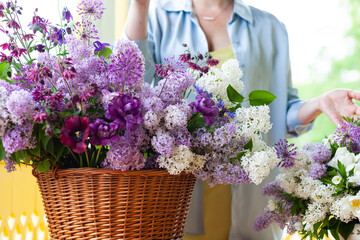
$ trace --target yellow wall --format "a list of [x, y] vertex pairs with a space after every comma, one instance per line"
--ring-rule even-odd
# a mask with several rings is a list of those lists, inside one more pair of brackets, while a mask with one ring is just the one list
[[48, 239], [48, 234], [42, 201], [35, 177], [33, 177], [31, 172], [32, 168], [24, 166], [18, 167], [16, 172], [7, 173], [4, 167], [4, 163], [0, 162], [0, 195], [1, 193], [0, 202], [0, 239], [3, 240], [7, 239], [12, 240], [31, 240], [29, 239], [39, 240]]

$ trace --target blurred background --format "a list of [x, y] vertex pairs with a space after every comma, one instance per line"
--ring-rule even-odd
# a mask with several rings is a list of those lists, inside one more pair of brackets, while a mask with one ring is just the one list
[[[293, 84], [299, 91], [300, 99], [310, 99], [334, 88], [348, 88], [360, 90], [360, 0], [304, 0], [300, 1], [288, 0], [245, 0], [246, 3], [274, 14], [287, 28], [289, 37]], [[7, 239], [48, 239], [45, 219], [40, 197], [35, 180], [31, 175], [31, 169], [22, 166], [16, 173], [9, 174], [0, 166], [1, 197], [0, 202], [0, 240]], [[103, 20], [99, 23], [100, 37], [101, 41], [111, 43], [121, 37], [126, 17], [127, 8], [129, 4], [129, 0], [105, 0], [106, 11]], [[39, 9], [38, 15], [48, 19], [53, 23], [58, 23], [63, 6], [67, 6], [74, 16], [76, 15], [76, 5], [78, 1], [70, 0], [17, 0], [20, 6], [24, 7], [23, 16], [23, 24], [27, 25], [30, 21], [35, 8]], [[315, 122], [313, 130], [298, 138], [290, 140], [300, 146], [310, 142], [317, 142], [333, 132], [336, 127], [322, 114]], [[4, 42], [4, 36], [0, 35], [0, 42]]]

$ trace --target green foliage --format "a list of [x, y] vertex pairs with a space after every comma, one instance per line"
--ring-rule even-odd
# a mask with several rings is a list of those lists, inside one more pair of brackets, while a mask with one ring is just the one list
[[276, 96], [269, 92], [264, 90], [255, 90], [251, 92], [250, 91], [249, 97], [250, 105], [252, 106], [269, 105], [276, 97]]
[[241, 104], [243, 102], [244, 98], [241, 94], [236, 91], [230, 84], [227, 88], [227, 94], [229, 99], [232, 103], [236, 103]]

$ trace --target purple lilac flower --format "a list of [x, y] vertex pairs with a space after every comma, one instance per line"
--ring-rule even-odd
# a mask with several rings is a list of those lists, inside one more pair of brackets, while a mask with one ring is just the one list
[[196, 102], [193, 102], [188, 105], [195, 107], [193, 109], [194, 112], [201, 112], [207, 125], [212, 125], [215, 121], [215, 115], [216, 117], [219, 113], [219, 109], [215, 106], [215, 102], [211, 99], [207, 97], [205, 93], [201, 93], [196, 96]]
[[253, 228], [256, 231], [260, 231], [266, 229], [273, 221], [273, 213], [271, 212], [265, 212], [264, 214], [257, 217], [254, 223]]
[[303, 148], [304, 150], [309, 152], [311, 156], [313, 161], [318, 163], [323, 164], [327, 163], [331, 158], [331, 151], [327, 148], [321, 143], [312, 143], [305, 145]]
[[109, 102], [108, 108], [105, 114], [105, 117], [110, 120], [112, 120], [118, 125], [118, 129], [121, 130], [125, 129], [132, 131], [136, 129], [139, 124], [143, 122], [143, 118], [140, 110], [141, 104], [140, 100], [129, 95], [124, 94], [116, 98], [110, 103]]
[[86, 60], [92, 56], [92, 50], [84, 42], [73, 35], [65, 35], [65, 39], [67, 44], [67, 48], [69, 52], [69, 56], [76, 62], [81, 62], [84, 60]]
[[288, 144], [287, 140], [285, 140], [281, 139], [280, 141], [275, 144], [276, 151], [278, 158], [282, 159], [281, 160], [278, 165], [278, 166], [288, 168], [293, 166], [295, 162], [295, 158], [293, 157], [298, 153], [296, 152], [297, 148], [293, 146], [295, 145], [293, 144]]
[[156, 113], [164, 109], [165, 108], [164, 105], [163, 101], [158, 97], [156, 96], [149, 96], [151, 97], [146, 97], [142, 98], [142, 107], [143, 107], [145, 111], [150, 111], [150, 110]]
[[83, 19], [89, 19], [92, 21], [99, 19], [101, 19], [105, 9], [103, 6], [103, 1], [101, 0], [82, 0], [78, 5], [78, 14], [82, 16]]
[[12, 172], [16, 170], [16, 166], [17, 164], [15, 160], [14, 162], [14, 160], [9, 157], [11, 156], [7, 156], [4, 160], [5, 164], [5, 169], [6, 169], [8, 173]]
[[31, 93], [25, 90], [21, 90], [17, 91], [13, 91], [10, 95], [6, 103], [6, 106], [12, 118], [15, 122], [20, 122], [24, 120], [30, 120], [35, 112], [36, 105], [35, 101], [34, 101]]
[[91, 144], [96, 145], [100, 145], [107, 146], [111, 143], [116, 141], [119, 139], [119, 135], [117, 133], [118, 128], [118, 124], [114, 123], [115, 122], [109, 123], [101, 119], [96, 119], [93, 123], [89, 124], [91, 137], [89, 141], [90, 141]]
[[176, 146], [183, 145], [190, 147], [191, 143], [192, 137], [190, 133], [186, 127], [185, 125], [183, 128], [178, 128], [171, 130], [171, 133], [174, 138], [175, 142], [174, 142]]
[[89, 134], [89, 119], [86, 117], [80, 117], [79, 115], [75, 115], [75, 116], [70, 117], [65, 120], [65, 126], [61, 128], [60, 139], [61, 143], [67, 146], [70, 146], [75, 153], [83, 153], [86, 149], [87, 145], [86, 140]]
[[64, 6], [62, 13], [63, 20], [66, 20], [68, 22], [72, 20], [73, 18], [72, 14], [71, 13], [66, 6], [65, 8]]
[[143, 154], [136, 148], [130, 143], [129, 143], [123, 139], [119, 141], [115, 142], [110, 145], [110, 148], [104, 160], [101, 164], [102, 167], [111, 169], [124, 171], [129, 170], [140, 170], [145, 166], [146, 160]]
[[144, 169], [159, 169], [159, 165], [157, 161], [156, 162], [157, 158], [161, 155], [159, 154], [156, 154], [149, 156], [147, 159], [146, 163], [144, 167]]
[[108, 77], [112, 84], [116, 85], [118, 84], [131, 86], [140, 84], [144, 82], [145, 62], [144, 57], [137, 45], [133, 42], [125, 40], [120, 40], [115, 45], [113, 53], [110, 57], [110, 63], [108, 67]]
[[323, 176], [327, 174], [327, 166], [325, 164], [321, 164], [316, 162], [312, 164], [311, 169], [309, 175], [311, 177], [314, 179], [319, 179]]
[[158, 130], [155, 136], [152, 138], [151, 143], [153, 147], [158, 153], [167, 157], [169, 157], [171, 156], [174, 145], [174, 139], [170, 134], [170, 133], [162, 131], [163, 130], [159, 129]]
[[95, 48], [94, 51], [94, 53], [101, 51], [104, 47], [110, 46], [110, 44], [106, 43], [102, 43], [99, 41], [95, 41], [93, 44]]
[[2, 143], [4, 148], [7, 153], [11, 154], [20, 150], [35, 148], [35, 141], [32, 135], [33, 130], [33, 126], [34, 125], [29, 122], [25, 122], [21, 125], [15, 125], [14, 129], [9, 129], [5, 134], [3, 140], [2, 138]]
[[341, 146], [346, 146], [351, 151], [355, 153], [359, 153], [360, 151], [360, 126], [354, 123], [350, 122], [340, 122], [338, 127], [335, 132], [335, 141]]
[[278, 181], [274, 181], [269, 183], [267, 183], [264, 187], [263, 185], [262, 191], [262, 195], [265, 196], [273, 196], [277, 198], [283, 198], [283, 194], [282, 196], [281, 192], [286, 192], [280, 187], [280, 183]]
[[148, 134], [144, 128], [141, 125], [137, 127], [135, 131], [125, 131], [125, 133], [123, 137], [128, 142], [132, 144], [132, 146], [137, 148], [141, 151], [143, 152], [147, 152], [148, 151], [151, 144], [151, 140]]

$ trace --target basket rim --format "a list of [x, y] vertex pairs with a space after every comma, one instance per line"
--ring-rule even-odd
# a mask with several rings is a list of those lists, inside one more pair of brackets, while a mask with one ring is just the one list
[[[82, 175], [113, 175], [134, 176], [188, 176], [193, 174], [191, 173], [187, 173], [183, 172], [179, 174], [173, 175], [170, 174], [167, 170], [161, 169], [151, 169], [133, 170], [129, 170], [125, 171], [108, 169], [104, 168], [99, 168], [81, 167], [83, 168], [79, 168], [57, 169], [55, 174], [59, 177], [71, 175], [81, 174]], [[48, 173], [44, 172], [37, 172], [37, 174], [52, 174], [50, 170]]]

